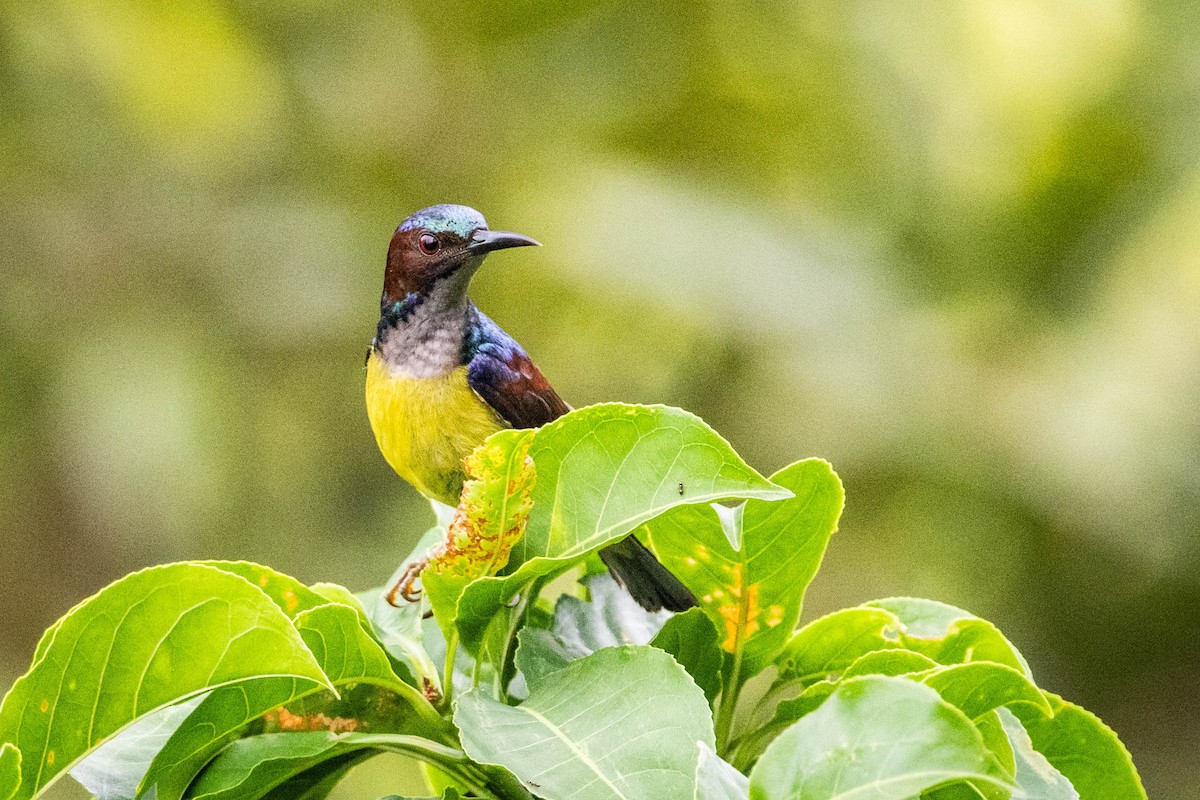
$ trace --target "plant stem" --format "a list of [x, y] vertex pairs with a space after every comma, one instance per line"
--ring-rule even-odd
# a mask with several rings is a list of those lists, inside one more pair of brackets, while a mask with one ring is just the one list
[[499, 701], [508, 703], [507, 684], [504, 678], [515, 657], [516, 643], [517, 634], [526, 621], [528, 612], [539, 595], [546, 582], [545, 578], [539, 578], [534, 580], [523, 589], [521, 595], [521, 600], [517, 608], [513, 609], [509, 626], [506, 636], [503, 656], [498, 667], [498, 683], [496, 696]]
[[718, 754], [725, 756], [737, 703], [741, 688], [740, 676], [742, 668], [743, 650], [739, 627], [739, 636], [735, 646], [734, 661], [732, 669], [724, 685], [718, 704], [718, 708], [715, 723], [715, 734]]
[[450, 775], [467, 787], [475, 794], [500, 800], [530, 800], [530, 794], [506, 771], [501, 768], [493, 768], [477, 764], [469, 759], [462, 750], [433, 743], [420, 737], [401, 735], [389, 735], [380, 744], [381, 748], [393, 751], [428, 763]]
[[446, 652], [443, 673], [443, 696], [441, 704], [444, 710], [451, 710], [453, 687], [454, 666], [459, 643], [459, 635], [456, 628], [446, 640]]
[[[744, 571], [739, 573], [739, 601], [738, 618], [734, 637], [733, 666], [725, 681], [719, 702], [715, 723], [715, 735], [718, 754], [724, 757], [727, 751], [738, 699], [742, 686], [741, 674], [743, 665], [746, 631], [749, 619], [749, 592]], [[738, 514], [732, 518], [740, 526], [742, 517]], [[741, 548], [742, 563], [745, 564], [744, 541]]]

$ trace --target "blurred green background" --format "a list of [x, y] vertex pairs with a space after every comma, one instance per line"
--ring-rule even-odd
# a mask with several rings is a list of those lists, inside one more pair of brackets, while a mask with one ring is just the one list
[[40, 631], [81, 598], [139, 566], [186, 558], [252, 558], [301, 577], [363, 588], [383, 582], [432, 515], [378, 455], [362, 406], [362, 357], [374, 330], [385, 250], [392, 230], [409, 211], [438, 201], [476, 205], [494, 226], [535, 235], [545, 248], [493, 257], [475, 282], [477, 303], [519, 339], [573, 405], [613, 399], [681, 405], [700, 413], [765, 473], [808, 454], [830, 458], [847, 484], [847, 514], [809, 597], [805, 618], [890, 593], [933, 596], [994, 620], [1025, 652], [1039, 681], [1095, 711], [1124, 737], [1154, 798], [1194, 798], [1200, 774], [1200, 164], [1200, 13], [1193, 4], [1134, 0], [917, 2], [585, 2], [459, 3], [8, 1], [0, 10], [0, 558], [7, 593], [0, 612], [0, 686], [24, 670]]

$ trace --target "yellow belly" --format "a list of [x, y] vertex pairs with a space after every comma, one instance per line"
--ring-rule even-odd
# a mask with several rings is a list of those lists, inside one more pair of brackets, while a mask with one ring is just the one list
[[371, 425], [383, 456], [397, 473], [425, 495], [451, 505], [457, 504], [464, 476], [463, 460], [493, 432], [508, 426], [468, 385], [466, 366], [460, 367], [441, 377], [418, 378], [392, 372], [377, 353], [372, 353], [367, 363], [366, 404]]

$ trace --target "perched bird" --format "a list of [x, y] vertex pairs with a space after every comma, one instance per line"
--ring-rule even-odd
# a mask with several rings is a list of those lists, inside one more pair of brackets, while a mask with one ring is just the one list
[[[503, 428], [535, 428], [570, 411], [519, 344], [468, 299], [468, 284], [490, 251], [540, 244], [527, 236], [490, 230], [481, 214], [470, 207], [444, 204], [420, 210], [402, 222], [390, 241], [381, 300], [381, 314], [366, 364], [366, 402], [370, 421], [381, 451], [395, 471], [426, 496], [450, 505], [457, 504], [464, 480], [464, 460], [487, 436]], [[632, 535], [600, 551], [602, 561], [644, 609], [681, 611], [696, 605], [696, 598]]]

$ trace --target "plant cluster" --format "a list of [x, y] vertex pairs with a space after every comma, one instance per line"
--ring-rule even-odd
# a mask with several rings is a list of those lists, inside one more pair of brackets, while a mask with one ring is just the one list
[[[1144, 798], [1136, 770], [1114, 733], [1089, 712], [1037, 687], [1025, 659], [994, 625], [959, 609], [924, 599], [890, 598], [835, 612], [798, 628], [804, 591], [815, 574], [842, 512], [843, 486], [826, 461], [804, 459], [765, 479], [697, 417], [677, 409], [609, 404], [578, 410], [541, 429], [500, 431], [471, 455], [461, 505], [427, 533], [393, 582], [421, 563], [422, 600], [395, 608], [382, 600], [387, 587], [357, 594], [333, 583], [309, 586], [263, 566], [241, 562], [193, 562], [154, 567], [127, 576], [76, 606], [45, 633], [28, 672], [15, 682], [0, 707], [0, 800], [29, 800], [68, 772], [100, 799], [319, 800], [354, 766], [381, 752], [401, 753], [424, 764], [431, 792], [442, 798], [803, 800]], [[701, 606], [680, 614], [645, 612], [602, 571], [595, 551], [632, 533], [641, 537], [698, 597]]]

